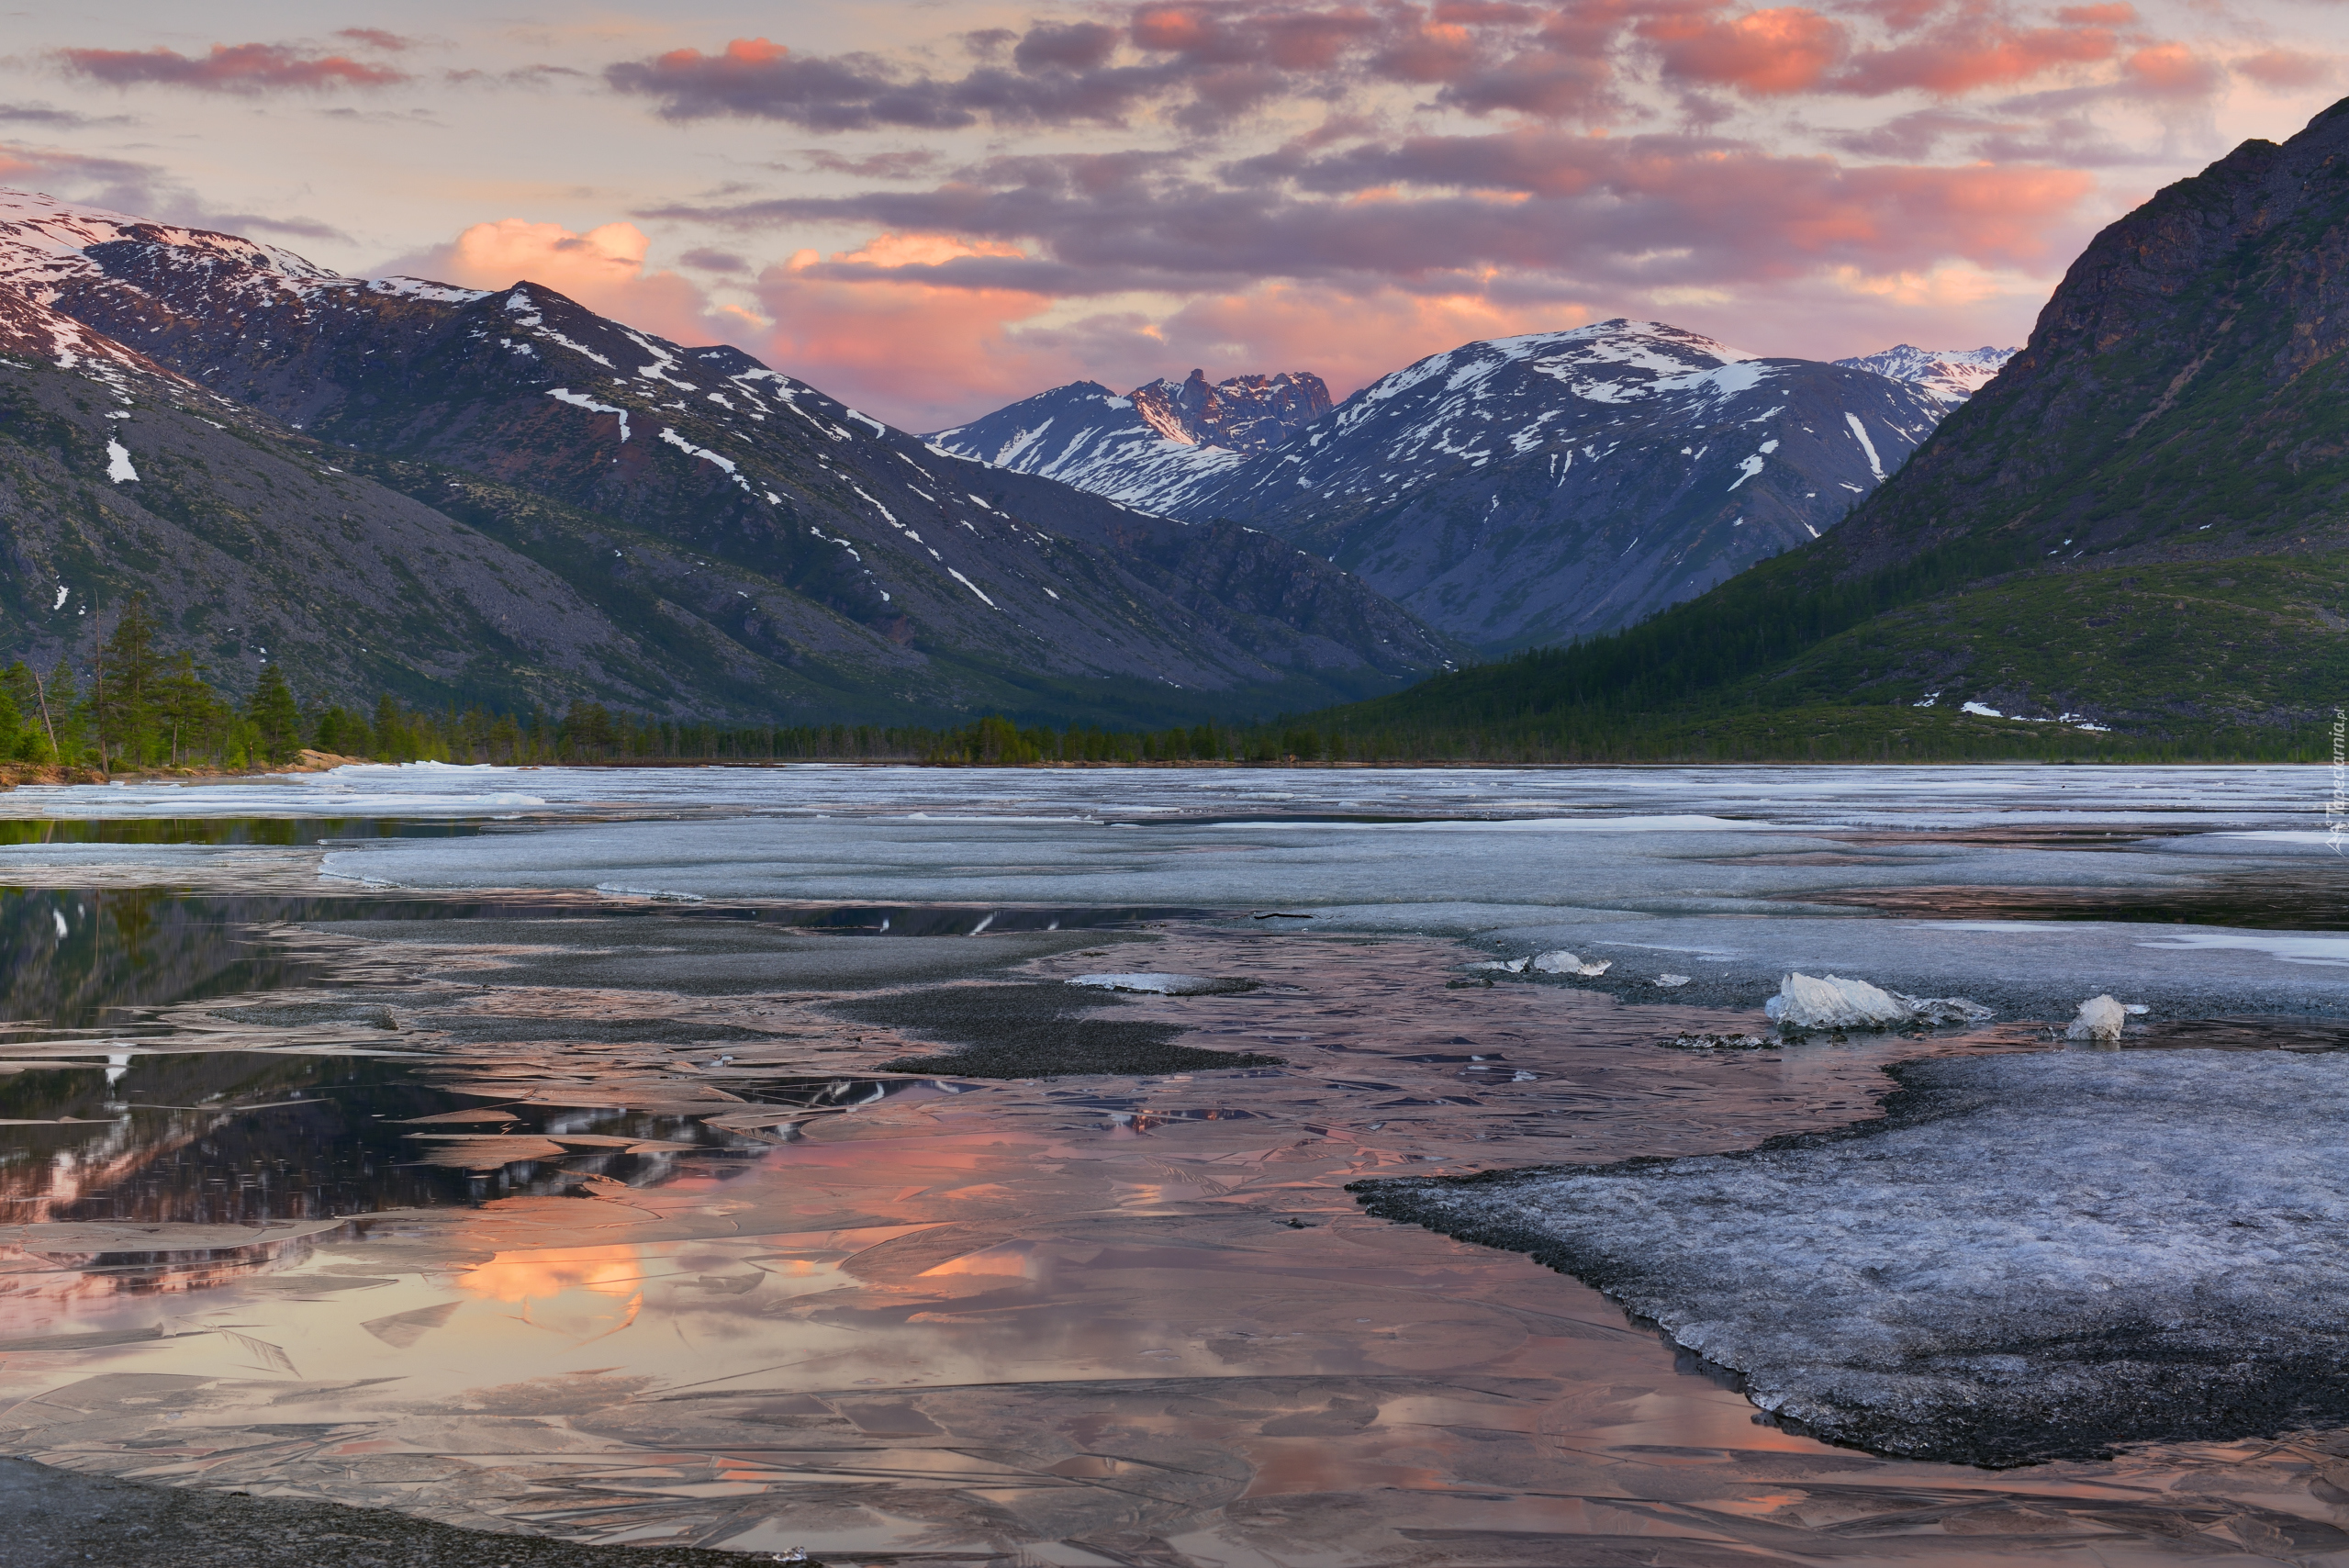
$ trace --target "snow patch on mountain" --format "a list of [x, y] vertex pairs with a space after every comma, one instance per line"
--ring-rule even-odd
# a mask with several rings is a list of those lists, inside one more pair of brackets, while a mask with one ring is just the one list
[[591, 398], [565, 387], [549, 390], [549, 396], [562, 402], [593, 413], [614, 415], [618, 417], [620, 440], [623, 444], [629, 438], [628, 411], [622, 408], [599, 402]]
[[1027, 398], [966, 425], [933, 433], [925, 439], [934, 450], [1003, 468], [1051, 478], [1162, 515], [1179, 515], [1225, 474], [1247, 460], [1245, 453], [1192, 440], [1170, 440], [1136, 405], [1136, 398], [1118, 396], [1099, 383], [1080, 381]]
[[1952, 407], [1965, 401], [1988, 383], [2019, 350], [1988, 346], [1968, 351], [1930, 351], [1905, 343], [1876, 353], [1837, 360], [1833, 363], [1846, 367], [1867, 370], [1913, 386], [1940, 401]]

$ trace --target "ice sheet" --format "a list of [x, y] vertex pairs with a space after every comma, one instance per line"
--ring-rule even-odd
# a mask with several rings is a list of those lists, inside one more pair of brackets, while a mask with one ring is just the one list
[[2349, 1418], [2349, 1203], [2338, 1177], [2338, 1151], [2349, 1131], [2349, 1058], [2269, 1053], [2070, 1051], [1928, 1062], [1898, 1070], [1906, 1089], [1880, 1126], [1745, 1154], [1512, 1174], [1490, 1182], [1375, 1183], [1366, 1200], [1379, 1212], [1538, 1253], [1661, 1323], [1679, 1343], [1745, 1375], [1754, 1402], [1838, 1439], [1908, 1456], [2001, 1464], [2101, 1452], [2114, 1442], [2268, 1433]]
[[976, 769], [798, 763], [766, 767], [593, 768], [471, 767], [426, 764], [349, 766], [326, 773], [196, 785], [28, 787], [0, 794], [0, 817], [408, 814], [598, 813], [624, 807], [733, 812], [1103, 815], [1148, 809], [1193, 816], [1296, 817], [1329, 814], [1529, 817], [1548, 815], [1710, 816], [1781, 824], [1930, 828], [2015, 823], [2103, 822], [2234, 834], [2291, 833], [2319, 827], [2331, 788], [2329, 770], [2319, 767], [2076, 767], [1317, 769]]

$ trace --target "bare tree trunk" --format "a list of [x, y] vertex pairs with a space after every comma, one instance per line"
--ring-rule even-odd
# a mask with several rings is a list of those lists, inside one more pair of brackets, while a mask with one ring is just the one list
[[53, 725], [46, 700], [45, 684], [36, 668], [31, 671], [35, 681], [45, 729], [50, 743], [53, 759], [62, 762]]

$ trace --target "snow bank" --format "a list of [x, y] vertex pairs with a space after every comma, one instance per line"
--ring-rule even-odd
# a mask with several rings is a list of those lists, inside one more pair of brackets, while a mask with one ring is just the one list
[[2338, 1151], [2349, 1136], [2349, 1054], [2055, 1051], [1909, 1064], [1885, 1121], [1735, 1155], [1362, 1185], [1372, 1212], [1538, 1255], [1613, 1294], [1691, 1350], [1745, 1374], [1754, 1402], [1840, 1441], [1919, 1458], [1995, 1464], [2099, 1453], [2119, 1441], [2234, 1439], [2349, 1422], [2349, 1193], [2338, 1178]]
[[1813, 977], [1795, 972], [1784, 976], [1780, 993], [1765, 1002], [1765, 1014], [1787, 1034], [1846, 1030], [1880, 1030], [1906, 1025], [1934, 1025], [1984, 1022], [1994, 1015], [1992, 1010], [1964, 998], [1918, 998], [1885, 991], [1866, 981], [1833, 976]]

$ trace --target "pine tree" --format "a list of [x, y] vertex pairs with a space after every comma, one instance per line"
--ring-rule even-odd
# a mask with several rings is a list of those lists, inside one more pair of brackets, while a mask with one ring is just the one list
[[263, 664], [258, 684], [248, 706], [246, 716], [254, 728], [254, 745], [264, 760], [274, 765], [282, 765], [294, 759], [301, 745], [301, 718], [298, 706], [280, 667], [274, 663]]
[[390, 693], [385, 692], [379, 695], [375, 717], [373, 755], [384, 761], [396, 763], [413, 760], [413, 743], [406, 736], [397, 702]]
[[34, 671], [20, 658], [0, 673], [0, 683], [18, 717], [18, 724], [7, 755], [17, 761], [40, 761], [49, 754], [48, 727], [43, 717], [41, 684]]
[[218, 700], [202, 678], [191, 654], [184, 651], [170, 661], [156, 686], [155, 708], [162, 739], [168, 745], [171, 765], [180, 767], [184, 756], [192, 756], [201, 746], [209, 751], [207, 744], [217, 726]]
[[114, 633], [98, 650], [92, 711], [103, 766], [111, 756], [135, 768], [145, 761], [154, 736], [156, 688], [164, 662], [153, 644], [157, 629], [143, 595], [134, 594], [119, 615]]

